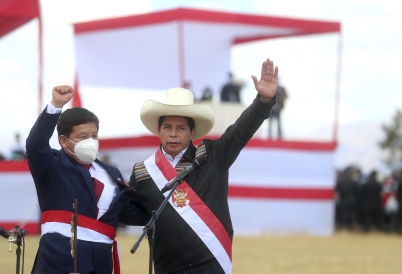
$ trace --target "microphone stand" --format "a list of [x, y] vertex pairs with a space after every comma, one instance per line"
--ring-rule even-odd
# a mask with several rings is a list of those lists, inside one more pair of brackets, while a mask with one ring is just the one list
[[[11, 243], [15, 243], [17, 245], [16, 252], [16, 274], [20, 274], [21, 261], [20, 263], [21, 253], [21, 246], [24, 246], [23, 253], [24, 253], [25, 253], [25, 245], [24, 236], [28, 234], [28, 230], [23, 230], [19, 225], [15, 225], [14, 227], [15, 229], [14, 230], [9, 232], [5, 230], [2, 226], [0, 229], [1, 231], [1, 235], [6, 238], [7, 238], [8, 235], [8, 241], [10, 245], [10, 252], [12, 252], [12, 250]], [[24, 254], [23, 255], [22, 260], [22, 273], [24, 269]]]
[[182, 178], [181, 180], [177, 180], [167, 196], [160, 206], [157, 211], [152, 211], [152, 216], [150, 220], [143, 228], [143, 232], [137, 241], [133, 246], [130, 251], [132, 254], [135, 253], [144, 237], [147, 235], [149, 240], [150, 247], [149, 268], [149, 274], [152, 274], [152, 268], [154, 244], [155, 240], [154, 236], [155, 232], [155, 223], [163, 209], [166, 205], [173, 194], [177, 187], [183, 180]]

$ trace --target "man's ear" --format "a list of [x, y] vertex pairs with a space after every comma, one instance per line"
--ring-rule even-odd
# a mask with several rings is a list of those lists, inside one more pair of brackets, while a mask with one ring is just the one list
[[191, 139], [192, 139], [194, 135], [196, 130], [195, 129], [194, 127], [191, 131]]
[[57, 138], [59, 139], [59, 144], [60, 142], [61, 147], [66, 148], [67, 146], [67, 142], [68, 142], [67, 138], [63, 135], [61, 135]]

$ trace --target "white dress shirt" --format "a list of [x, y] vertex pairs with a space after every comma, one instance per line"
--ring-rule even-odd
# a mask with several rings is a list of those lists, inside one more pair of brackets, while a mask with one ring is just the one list
[[163, 145], [162, 147], [162, 151], [165, 156], [165, 157], [173, 167], [175, 167], [179, 161], [180, 161], [185, 152], [188, 148], [188, 147], [186, 148], [181, 152], [173, 159], [173, 157], [171, 155], [167, 154], [163, 148]]

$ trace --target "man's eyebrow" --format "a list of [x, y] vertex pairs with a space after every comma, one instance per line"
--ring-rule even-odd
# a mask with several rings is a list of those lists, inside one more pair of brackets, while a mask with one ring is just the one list
[[80, 131], [82, 132], [78, 132], [77, 135], [86, 134], [98, 134], [98, 131], [91, 133], [87, 131]]

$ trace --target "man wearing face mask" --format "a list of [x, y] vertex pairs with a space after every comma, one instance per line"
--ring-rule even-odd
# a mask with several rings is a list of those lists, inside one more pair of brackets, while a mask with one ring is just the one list
[[[74, 199], [78, 199], [77, 258], [77, 272], [82, 273], [111, 274], [114, 268], [114, 273], [119, 273], [118, 257], [115, 236], [118, 221], [130, 225], [144, 225], [144, 212], [142, 207], [132, 202], [126, 194], [126, 188], [121, 173], [115, 168], [105, 164], [97, 159], [99, 122], [97, 117], [91, 112], [83, 108], [72, 108], [61, 113], [63, 106], [71, 100], [75, 92], [70, 86], [55, 86], [52, 91], [52, 101], [41, 114], [31, 130], [26, 142], [28, 161], [32, 176], [34, 180], [41, 212], [41, 238], [32, 273], [39, 273], [64, 274], [73, 272], [74, 260], [70, 253], [71, 228], [70, 223], [74, 211], [73, 206]], [[52, 149], [49, 145], [49, 141], [57, 124], [58, 139], [62, 148], [58, 150]]]

